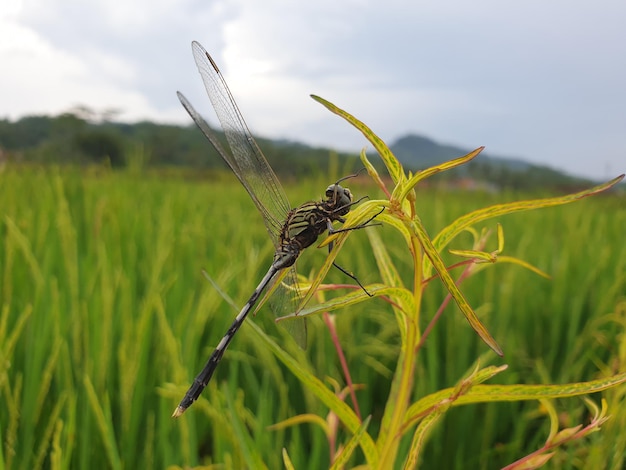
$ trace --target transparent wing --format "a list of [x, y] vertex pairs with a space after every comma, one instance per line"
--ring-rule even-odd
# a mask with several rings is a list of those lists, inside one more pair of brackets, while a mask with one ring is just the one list
[[[302, 296], [298, 289], [297, 272], [294, 264], [288, 271], [269, 299], [270, 306], [276, 317], [286, 316], [298, 310]], [[282, 327], [286, 329], [296, 342], [302, 349], [306, 349], [307, 345], [307, 323], [306, 318], [302, 317], [292, 320], [278, 322]], [[274, 282], [279, 282], [275, 279]]]
[[[181, 103], [196, 124], [235, 174], [246, 190], [260, 212], [273, 243], [277, 248], [279, 241], [279, 235], [290, 208], [287, 198], [275, 174], [252, 136], [234, 99], [219, 69], [206, 50], [198, 43], [194, 41], [192, 45], [193, 54], [210, 100], [226, 136], [232, 154], [222, 146], [206, 121], [179, 91], [177, 95]], [[281, 287], [278, 291], [277, 296], [270, 302], [272, 310], [278, 315], [283, 315], [288, 311], [296, 311], [299, 296], [291, 290]], [[300, 346], [304, 348], [306, 344], [306, 322], [304, 318], [291, 322], [283, 322]], [[287, 284], [295, 285], [296, 275], [294, 266], [286, 274]]]
[[229, 166], [246, 189], [263, 217], [266, 226], [275, 245], [283, 222], [290, 208], [287, 198], [275, 174], [252, 136], [220, 71], [206, 50], [195, 40], [192, 44], [193, 55], [208, 95], [228, 141], [232, 154], [221, 147], [211, 132], [207, 123], [193, 108], [180, 92], [179, 99], [192, 118]]

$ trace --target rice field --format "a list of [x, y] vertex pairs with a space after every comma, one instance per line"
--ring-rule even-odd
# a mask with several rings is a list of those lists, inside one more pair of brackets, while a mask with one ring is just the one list
[[[0, 171], [0, 469], [175, 468], [284, 468], [283, 448], [296, 469], [329, 468], [332, 453], [352, 437], [329, 410], [275, 355], [251, 323], [242, 327], [200, 400], [176, 421], [171, 413], [236, 313], [202, 275], [204, 268], [238, 306], [244, 303], [270, 264], [273, 251], [260, 216], [239, 184], [229, 175], [191, 178], [180, 173], [152, 174], [98, 170], [8, 167]], [[417, 356], [412, 399], [458, 384], [480, 356], [482, 365], [509, 365], [492, 383], [557, 384], [592, 380], [626, 371], [626, 199], [623, 193], [592, 197], [570, 205], [499, 217], [505, 236], [504, 255], [521, 258], [551, 276], [548, 280], [514, 264], [496, 263], [464, 281], [460, 289], [505, 352], [499, 359], [476, 335], [454, 305], [449, 305]], [[460, 406], [449, 410], [429, 433], [420, 460], [422, 468], [500, 468], [541, 447], [551, 431], [547, 410], [540, 401], [523, 401]], [[400, 335], [389, 303], [376, 298], [332, 313], [332, 319], [348, 365], [362, 417], [371, 416], [367, 433], [377, 434], [400, 348]], [[547, 468], [623, 468], [626, 447], [624, 385], [589, 397], [597, 403], [606, 398], [611, 419], [596, 433], [558, 449]], [[335, 393], [344, 389], [345, 382], [329, 331], [320, 314], [309, 322], [309, 347], [302, 352], [265, 307], [250, 320]], [[481, 207], [525, 197], [521, 195], [422, 190], [417, 190], [418, 213], [431, 236], [462, 214]], [[351, 234], [336, 260], [367, 284], [380, 282], [381, 277], [365, 230]], [[386, 225], [373, 228], [383, 241], [401, 277], [409, 282], [413, 267], [402, 248], [400, 237]], [[588, 423], [590, 412], [581, 397], [554, 401], [562, 428]], [[333, 178], [314, 178], [285, 186], [293, 206], [319, 197]], [[432, 283], [421, 302], [423, 329], [447, 294], [442, 284]], [[325, 261], [327, 250], [310, 248], [298, 262], [299, 272], [310, 277]], [[380, 196], [376, 187], [361, 179], [350, 187], [356, 195]], [[463, 234], [449, 248], [471, 250], [471, 236]], [[342, 273], [331, 271], [326, 282], [348, 283]], [[345, 467], [365, 462], [358, 448]], [[411, 438], [399, 442], [399, 456], [408, 453]], [[299, 423], [284, 424], [287, 419], [306, 416]], [[495, 230], [495, 220], [479, 226]], [[456, 257], [444, 253], [444, 259], [452, 265]], [[496, 250], [495, 238], [484, 250]]]

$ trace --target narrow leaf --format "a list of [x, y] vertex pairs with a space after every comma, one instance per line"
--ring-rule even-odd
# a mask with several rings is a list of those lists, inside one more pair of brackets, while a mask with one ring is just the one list
[[[350, 432], [357, 433], [361, 425], [360, 421], [352, 409], [343, 401], [328, 389], [324, 384], [286, 352], [259, 327], [253, 322], [248, 322], [249, 326], [254, 329], [258, 336], [275, 355], [303, 384], [308, 391], [316, 396], [330, 409], [335, 413], [337, 417]], [[378, 468], [378, 454], [373, 440], [369, 434], [364, 433], [359, 443], [368, 463], [371, 468]]]
[[381, 139], [366, 125], [355, 117], [326, 100], [316, 95], [311, 95], [312, 98], [320, 103], [332, 112], [343, 118], [356, 128], [369, 140], [380, 155], [387, 168], [390, 175], [395, 183], [397, 184], [405, 179], [402, 167], [396, 158], [382, 139]]
[[394, 192], [393, 198], [401, 201], [405, 199], [409, 193], [420, 181], [440, 172], [448, 170], [469, 162], [479, 154], [485, 147], [480, 147], [463, 156], [443, 163], [423, 170], [418, 172], [406, 181], [406, 182], [398, 192], [399, 187], [398, 186]]
[[[507, 214], [541, 208], [561, 205], [571, 203], [607, 190], [623, 179], [625, 175], [621, 175], [609, 181], [586, 190], [558, 197], [530, 200], [499, 204], [476, 210], [456, 219], [453, 223], [443, 229], [433, 240], [433, 244], [439, 252], [455, 237], [463, 230], [482, 221], [492, 218]], [[426, 269], [425, 276], [429, 277], [430, 271]]]
[[371, 414], [363, 422], [356, 433], [352, 437], [345, 446], [337, 457], [330, 468], [332, 470], [336, 470], [343, 469], [347, 465], [349, 460], [357, 446], [359, 445], [371, 420]]
[[[511, 401], [538, 400], [544, 398], [548, 399], [572, 397], [595, 393], [626, 383], [626, 373], [592, 381], [557, 385], [474, 385], [467, 393], [456, 398], [451, 406], [457, 406], [476, 403]], [[454, 393], [455, 388], [448, 388], [424, 397], [409, 407], [407, 414], [407, 423], [417, 420], [424, 416], [428, 410], [443, 400], [448, 400]]]
[[435, 268], [445, 286], [452, 296], [463, 314], [471, 326], [485, 343], [499, 355], [503, 357], [503, 351], [488, 331], [482, 324], [449, 274], [443, 261], [436, 250], [417, 215], [412, 222], [412, 226], [426, 254]]
[[441, 408], [426, 416], [421, 422], [414, 433], [409, 452], [404, 467], [405, 470], [411, 470], [417, 468], [420, 453], [424, 445], [427, 433], [440, 419], [444, 414], [444, 413], [447, 408]]

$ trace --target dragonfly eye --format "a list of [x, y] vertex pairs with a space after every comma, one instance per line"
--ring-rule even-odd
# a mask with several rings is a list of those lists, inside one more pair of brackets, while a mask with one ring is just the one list
[[348, 188], [342, 188], [343, 190], [343, 195], [341, 198], [342, 205], [346, 205], [350, 204], [353, 200], [353, 196], [351, 192]]
[[345, 215], [350, 209], [350, 205], [352, 202], [353, 196], [349, 189], [344, 188], [337, 184], [333, 184], [328, 187], [326, 191], [326, 198], [328, 203], [336, 210], [339, 208], [343, 208], [338, 213], [341, 215]]
[[343, 201], [346, 203], [350, 203], [352, 200], [352, 195], [349, 189], [344, 188], [337, 184], [334, 184], [327, 187], [325, 194], [326, 198], [330, 200], [337, 201], [338, 203]]

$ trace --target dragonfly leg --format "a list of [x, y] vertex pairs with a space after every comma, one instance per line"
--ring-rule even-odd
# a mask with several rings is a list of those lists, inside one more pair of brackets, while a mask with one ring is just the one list
[[[382, 225], [379, 223], [370, 223], [383, 212], [384, 212], [385, 208], [383, 207], [379, 212], [374, 215], [364, 222], [356, 226], [352, 227], [336, 229], [332, 226], [330, 219], [327, 220], [328, 227], [328, 231], [329, 235], [332, 234], [362, 229], [369, 226]], [[343, 223], [345, 219], [337, 219]]]
[[[356, 276], [340, 266], [334, 262], [333, 261], [332, 265], [346, 275], [355, 281], [359, 286], [369, 297], [373, 297], [373, 293], [372, 295], [362, 284]], [[329, 246], [332, 250], [332, 242]]]
[[[373, 220], [384, 211], [384, 207], [379, 212], [366, 221], [361, 224], [357, 226], [344, 229], [334, 229], [330, 220], [327, 220], [328, 226], [328, 230], [329, 234], [337, 233], [355, 230], [365, 228], [366, 226], [375, 225], [369, 223]], [[339, 265], [333, 262], [333, 266], [338, 269], [343, 273], [355, 281], [359, 286], [369, 297], [374, 297], [362, 284], [356, 276]], [[329, 253], [331, 252], [334, 245], [332, 241], [329, 245]]]

